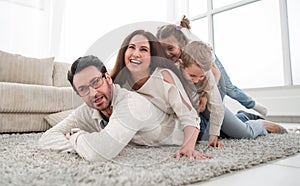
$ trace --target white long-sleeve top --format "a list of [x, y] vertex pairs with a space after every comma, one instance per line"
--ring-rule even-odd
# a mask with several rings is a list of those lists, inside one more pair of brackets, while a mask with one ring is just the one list
[[[103, 161], [114, 158], [130, 141], [137, 144], [154, 146], [161, 145], [182, 145], [184, 137], [182, 125], [178, 124], [176, 115], [167, 113], [160, 109], [138, 93], [121, 88], [119, 85], [113, 85], [113, 95], [112, 104], [113, 112], [106, 127], [102, 128], [100, 124], [102, 118], [98, 111], [84, 104], [76, 109], [65, 119], [44, 133], [39, 140], [40, 147], [43, 149], [49, 149], [63, 151], [69, 151], [74, 150], [82, 157], [90, 161]], [[71, 136], [69, 141], [64, 135], [69, 133], [73, 127], [82, 129]], [[196, 122], [188, 124], [199, 127], [199, 123]]]
[[[164, 68], [157, 67], [153, 72], [149, 78], [142, 87], [137, 90], [136, 91], [144, 96], [160, 109], [164, 112], [175, 115], [179, 123], [183, 128], [187, 126], [193, 126], [199, 129], [200, 119], [197, 112], [192, 105], [186, 92], [181, 82], [177, 76], [171, 70]], [[174, 84], [165, 81], [163, 75], [164, 71], [170, 74], [174, 82]], [[127, 82], [123, 87], [131, 91], [131, 88]]]
[[[215, 81], [215, 77], [210, 69], [206, 74], [206, 75], [205, 79], [201, 82], [195, 85], [198, 93], [202, 92], [206, 92], [207, 98], [208, 109], [210, 112], [210, 117], [209, 122], [210, 120], [210, 125], [209, 134], [219, 136], [224, 117], [224, 106], [218, 89], [217, 84]], [[198, 96], [196, 99], [198, 100]]]

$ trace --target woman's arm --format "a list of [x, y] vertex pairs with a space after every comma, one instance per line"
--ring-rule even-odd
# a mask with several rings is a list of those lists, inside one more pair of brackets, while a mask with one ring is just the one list
[[[184, 139], [183, 144], [180, 149], [175, 155], [177, 158], [183, 155], [188, 157], [192, 157], [200, 159], [203, 159], [203, 154], [195, 150], [195, 146], [199, 132], [199, 127], [200, 119], [198, 116], [197, 111], [193, 108], [191, 103], [180, 81], [177, 77], [166, 70], [162, 70], [162, 74], [164, 81], [173, 85], [168, 92], [169, 93], [168, 97], [170, 104], [184, 128], [183, 127], [184, 133]], [[180, 98], [173, 96], [177, 94]], [[181, 99], [181, 101], [177, 100]], [[205, 159], [208, 157], [204, 158]]]

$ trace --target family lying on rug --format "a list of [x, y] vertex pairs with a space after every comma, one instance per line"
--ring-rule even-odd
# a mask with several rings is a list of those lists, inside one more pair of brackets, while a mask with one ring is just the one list
[[116, 157], [128, 143], [150, 146], [173, 145], [181, 146], [174, 156], [178, 158], [184, 156], [202, 160], [211, 158], [211, 156], [195, 150], [196, 141], [208, 141], [207, 146], [218, 147], [225, 146], [219, 139], [226, 138], [253, 138], [270, 133], [287, 133], [284, 128], [257, 115], [242, 111], [235, 115], [229, 109], [225, 107], [222, 101], [225, 94], [237, 100], [247, 108], [251, 108], [265, 116], [268, 111], [265, 107], [257, 103], [238, 88], [232, 85], [226, 72], [209, 45], [201, 41], [189, 41], [189, 21], [184, 17], [180, 26], [170, 25], [163, 26], [159, 29], [156, 38], [152, 33], [142, 30], [136, 30], [125, 38], [119, 50], [115, 65], [110, 75], [103, 63], [96, 57], [91, 55], [78, 58], [72, 65], [68, 73], [68, 79], [74, 90], [82, 98], [85, 103], [76, 109], [65, 119], [44, 133], [39, 141], [40, 148], [62, 151], [75, 151], [82, 157], [89, 161], [105, 161]]

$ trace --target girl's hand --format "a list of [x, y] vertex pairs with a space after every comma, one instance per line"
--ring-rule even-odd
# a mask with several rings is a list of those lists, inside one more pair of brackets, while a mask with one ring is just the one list
[[218, 136], [212, 135], [210, 135], [209, 140], [207, 146], [218, 147], [224, 147], [224, 144], [220, 141], [218, 141]]
[[184, 148], [182, 148], [176, 152], [175, 157], [175, 158], [179, 158], [183, 156], [184, 156], [195, 159], [202, 160], [210, 159], [213, 157], [208, 155], [207, 155], [194, 149]]
[[199, 105], [198, 112], [200, 112], [200, 113], [204, 111], [206, 107], [207, 102], [207, 98], [206, 94], [203, 94], [203, 95], [199, 97]]

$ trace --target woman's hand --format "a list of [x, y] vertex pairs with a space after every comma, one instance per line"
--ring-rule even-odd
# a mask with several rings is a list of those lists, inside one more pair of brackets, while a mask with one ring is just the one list
[[225, 145], [220, 141], [218, 141], [218, 136], [212, 135], [210, 135], [207, 146], [218, 147], [222, 147]]

